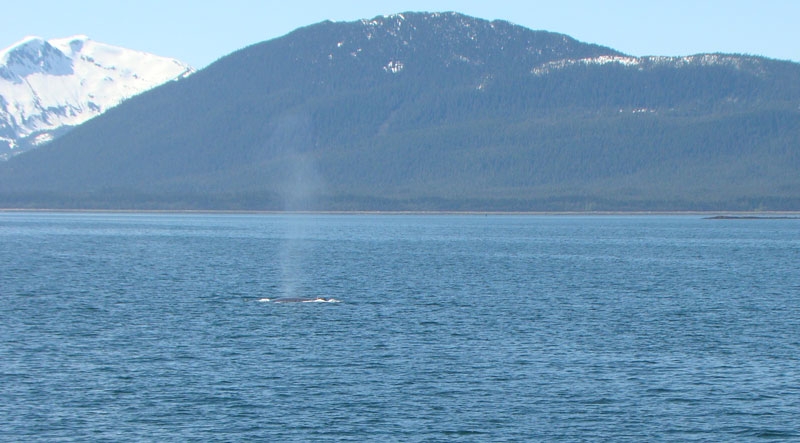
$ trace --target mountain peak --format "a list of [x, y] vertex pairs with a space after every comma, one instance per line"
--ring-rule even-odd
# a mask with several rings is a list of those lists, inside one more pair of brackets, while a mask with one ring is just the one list
[[46, 40], [38, 36], [31, 35], [25, 37], [8, 47], [0, 51], [0, 60], [5, 61], [10, 53], [18, 51], [27, 51], [36, 50], [47, 44]]
[[[467, 68], [481, 80], [508, 65], [532, 67], [556, 60], [571, 58], [579, 59], [604, 55], [613, 56], [622, 54], [609, 48], [581, 42], [563, 34], [533, 30], [502, 20], [490, 21], [453, 12], [404, 12], [351, 22], [324, 22], [300, 29], [278, 40], [289, 44], [283, 48], [285, 60], [296, 66], [304, 65], [307, 73], [325, 77], [330, 74], [329, 69], [344, 70], [357, 67], [363, 72], [408, 75], [426, 75], [443, 70]], [[269, 41], [257, 45], [266, 50], [272, 46]], [[318, 77], [310, 81], [326, 83]], [[265, 52], [260, 57], [275, 57]], [[308, 43], [299, 47], [298, 42]]]
[[23, 78], [34, 73], [49, 72], [55, 75], [63, 75], [71, 73], [71, 60], [63, 53], [54, 47], [47, 41], [39, 37], [29, 36], [12, 46], [0, 52], [0, 78], [17, 82], [21, 82]]
[[76, 35], [61, 39], [55, 39], [51, 40], [51, 44], [56, 47], [60, 49], [65, 53], [72, 55], [76, 54], [81, 52], [86, 44], [90, 41], [89, 37], [85, 35]]

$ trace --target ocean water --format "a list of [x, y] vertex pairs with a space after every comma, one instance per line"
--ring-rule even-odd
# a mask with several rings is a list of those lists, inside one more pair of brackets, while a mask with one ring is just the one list
[[[800, 220], [708, 220], [695, 216], [263, 215], [69, 213], [0, 213], [0, 441], [401, 441], [731, 441], [800, 439]], [[257, 301], [284, 297], [332, 297], [339, 303], [278, 303]]]

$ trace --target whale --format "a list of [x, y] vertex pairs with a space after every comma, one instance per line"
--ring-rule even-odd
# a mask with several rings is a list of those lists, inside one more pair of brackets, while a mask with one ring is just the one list
[[281, 298], [262, 298], [257, 300], [260, 302], [285, 303], [302, 303], [325, 302], [337, 302], [339, 301], [333, 298], [323, 297], [306, 298], [302, 297], [283, 297]]

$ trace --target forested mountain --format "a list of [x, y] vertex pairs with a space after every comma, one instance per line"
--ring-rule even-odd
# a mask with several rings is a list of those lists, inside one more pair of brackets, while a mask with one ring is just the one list
[[235, 52], [191, 76], [139, 95], [48, 145], [0, 164], [0, 206], [82, 208], [387, 210], [705, 210], [800, 209], [800, 64], [751, 56], [710, 54], [681, 57], [630, 57], [608, 48], [582, 43], [564, 35], [530, 30], [502, 21], [490, 22], [454, 13], [410, 13], [346, 23], [323, 22]]

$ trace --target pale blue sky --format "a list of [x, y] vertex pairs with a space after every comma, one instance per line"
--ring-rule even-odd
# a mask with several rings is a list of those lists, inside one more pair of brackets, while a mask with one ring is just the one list
[[585, 42], [602, 44], [632, 55], [687, 55], [704, 52], [729, 52], [755, 54], [781, 59], [800, 61], [800, 0], [671, 0], [667, 1], [629, 0], [590, 1], [584, 0], [509, 1], [435, 0], [420, 1], [412, 0], [365, 1], [297, 0], [266, 1], [244, 0], [146, 0], [128, 1], [106, 0], [40, 0], [32, 2], [8, 0], [1, 7], [0, 48], [4, 48], [29, 35], [53, 38], [84, 34], [97, 41], [177, 58], [200, 69], [222, 56], [248, 45], [281, 36], [297, 28], [324, 20], [347, 21], [406, 11], [456, 11], [486, 19], [503, 19], [529, 28], [564, 33]]

